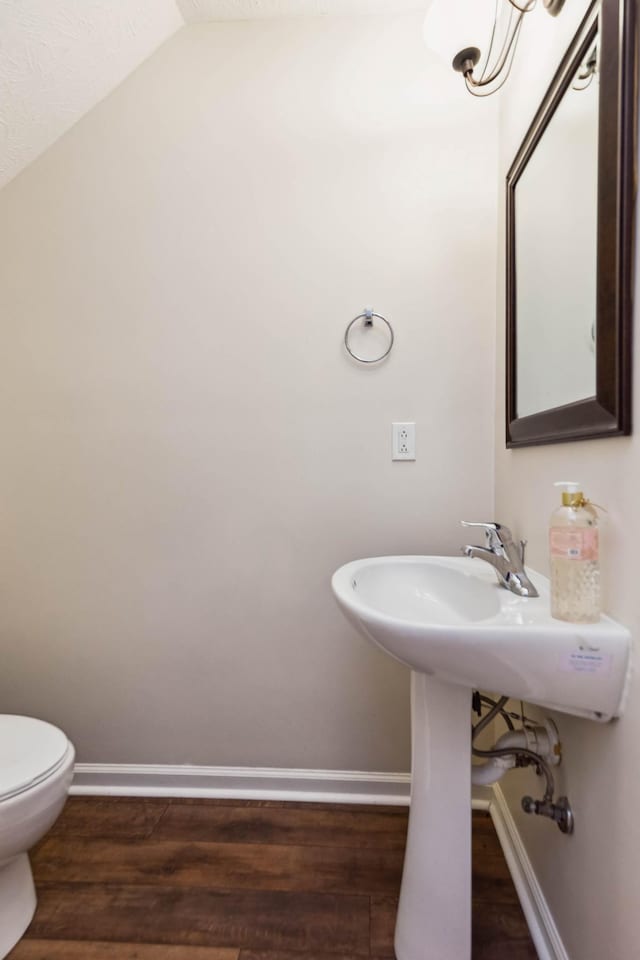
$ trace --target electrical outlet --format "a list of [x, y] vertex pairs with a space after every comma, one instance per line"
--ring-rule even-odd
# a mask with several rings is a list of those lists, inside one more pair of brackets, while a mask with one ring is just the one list
[[416, 461], [415, 423], [392, 423], [392, 460], [397, 461]]

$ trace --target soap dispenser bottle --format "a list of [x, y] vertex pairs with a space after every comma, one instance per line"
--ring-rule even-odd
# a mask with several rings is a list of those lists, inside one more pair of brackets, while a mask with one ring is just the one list
[[556, 619], [579, 623], [598, 622], [601, 612], [598, 521], [596, 510], [584, 497], [578, 482], [559, 482], [554, 485], [562, 490], [562, 506], [551, 515], [549, 538], [551, 577], [551, 615]]

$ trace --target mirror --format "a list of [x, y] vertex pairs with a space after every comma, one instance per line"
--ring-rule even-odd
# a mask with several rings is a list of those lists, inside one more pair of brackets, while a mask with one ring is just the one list
[[630, 354], [635, 141], [635, 32], [631, 0], [603, 0], [592, 5], [561, 64], [507, 176], [507, 446], [512, 447], [630, 433]]

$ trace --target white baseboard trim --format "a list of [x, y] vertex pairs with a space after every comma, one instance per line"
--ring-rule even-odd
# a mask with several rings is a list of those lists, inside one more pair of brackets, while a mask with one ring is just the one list
[[392, 805], [408, 806], [410, 794], [410, 774], [392, 773], [265, 768], [106, 764], [79, 764], [75, 766], [71, 795], [235, 799]]
[[[73, 784], [70, 791], [71, 795], [235, 799], [242, 799], [314, 802], [333, 802], [409, 806], [411, 778], [410, 773], [393, 773], [267, 768], [212, 767], [181, 765], [79, 764], [75, 764]], [[490, 787], [473, 787], [472, 809], [490, 811], [493, 795]]]
[[492, 787], [472, 785], [472, 809], [490, 812], [491, 803], [493, 799]]
[[492, 795], [489, 810], [514, 882], [531, 935], [540, 960], [571, 960], [564, 946], [555, 922], [512, 815], [499, 784], [495, 784], [492, 789]]

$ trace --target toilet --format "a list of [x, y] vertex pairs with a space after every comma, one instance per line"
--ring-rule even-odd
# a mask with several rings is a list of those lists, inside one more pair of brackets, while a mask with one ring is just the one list
[[47, 722], [23, 716], [0, 715], [0, 958], [4, 958], [20, 939], [31, 921], [36, 907], [36, 897], [28, 852], [51, 827], [63, 809], [73, 777], [74, 748], [63, 732]]

